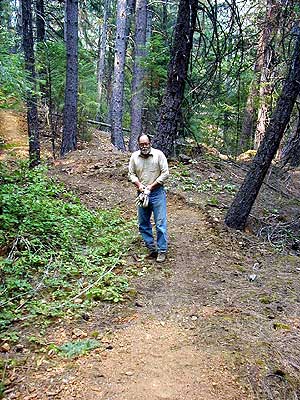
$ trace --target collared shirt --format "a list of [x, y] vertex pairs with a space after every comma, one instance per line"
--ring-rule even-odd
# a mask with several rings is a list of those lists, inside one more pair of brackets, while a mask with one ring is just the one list
[[163, 152], [157, 149], [151, 148], [151, 149], [148, 157], [142, 157], [140, 150], [134, 152], [131, 156], [129, 164], [129, 170], [128, 177], [130, 181], [134, 183], [139, 181], [146, 186], [156, 182], [163, 185], [169, 175], [168, 165], [167, 160]]

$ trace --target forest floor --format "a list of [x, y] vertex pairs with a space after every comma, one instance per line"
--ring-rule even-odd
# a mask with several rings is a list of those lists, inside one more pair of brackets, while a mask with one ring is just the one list
[[[23, 348], [12, 346], [0, 355], [4, 358], [17, 358], [16, 367], [9, 371], [5, 399], [28, 399], [147, 400], [195, 400], [300, 399], [300, 261], [297, 241], [292, 233], [297, 232], [300, 194], [297, 170], [283, 173], [274, 168], [261, 192], [245, 232], [230, 231], [223, 223], [224, 215], [236, 189], [242, 181], [247, 164], [224, 161], [208, 153], [200, 155], [186, 165], [175, 161], [170, 162], [171, 176], [168, 185], [168, 216], [170, 247], [167, 262], [162, 265], [145, 259], [142, 244], [138, 241], [128, 256], [128, 263], [144, 272], [131, 282], [135, 295], [120, 304], [100, 303], [89, 312], [89, 318], [62, 318], [46, 328], [43, 337], [43, 345], [30, 343], [26, 338], [39, 335], [39, 326], [34, 324], [21, 333]], [[118, 152], [111, 146], [107, 133], [94, 132], [92, 141], [61, 160], [52, 161], [50, 152], [46, 154], [51, 174], [76, 193], [85, 204], [92, 208], [108, 208], [119, 207], [128, 218], [135, 218], [134, 188], [127, 180], [127, 166], [130, 155]], [[0, 135], [6, 144], [0, 158], [4, 159], [22, 156], [27, 143], [23, 117], [7, 112], [0, 111]], [[61, 344], [77, 338], [93, 337], [95, 331], [100, 333], [102, 347], [74, 359], [65, 359], [45, 350], [45, 343]]]

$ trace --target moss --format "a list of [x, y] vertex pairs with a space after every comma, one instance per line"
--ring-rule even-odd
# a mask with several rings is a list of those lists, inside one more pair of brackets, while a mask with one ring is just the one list
[[240, 272], [246, 272], [246, 269], [243, 265], [235, 264], [231, 267], [234, 269]]
[[269, 304], [273, 302], [274, 300], [275, 299], [271, 296], [264, 296], [260, 298], [259, 301], [263, 304]]
[[280, 329], [289, 330], [291, 329], [289, 325], [281, 322], [274, 322], [273, 324], [273, 328], [276, 330], [282, 330]]

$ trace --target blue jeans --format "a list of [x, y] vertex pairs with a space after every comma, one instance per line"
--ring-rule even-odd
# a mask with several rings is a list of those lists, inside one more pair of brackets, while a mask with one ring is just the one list
[[162, 186], [150, 192], [149, 199], [149, 203], [148, 208], [138, 207], [138, 213], [139, 231], [147, 247], [151, 251], [156, 250], [156, 246], [154, 240], [150, 219], [153, 212], [156, 229], [157, 239], [157, 248], [158, 252], [167, 252], [167, 217], [166, 196], [166, 192]]

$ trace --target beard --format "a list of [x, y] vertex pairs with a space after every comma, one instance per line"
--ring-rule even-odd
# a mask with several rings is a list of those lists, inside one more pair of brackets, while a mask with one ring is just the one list
[[140, 151], [142, 155], [147, 157], [148, 156], [149, 156], [151, 149], [151, 147], [147, 147], [149, 148], [144, 148], [140, 149]]

